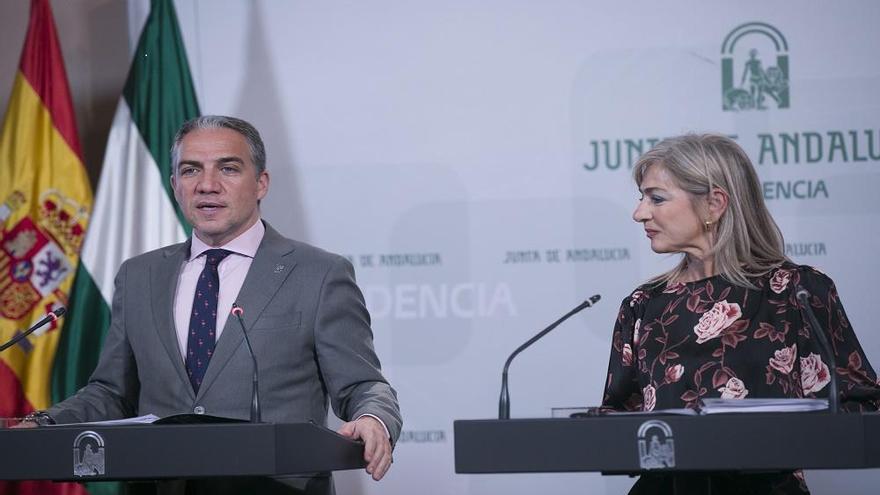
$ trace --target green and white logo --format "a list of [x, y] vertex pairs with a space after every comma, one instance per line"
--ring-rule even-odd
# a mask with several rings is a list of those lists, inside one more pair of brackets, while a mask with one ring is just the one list
[[[780, 31], [771, 25], [760, 22], [751, 22], [738, 26], [725, 37], [722, 46], [722, 94], [724, 111], [764, 110], [774, 103], [778, 109], [789, 108], [789, 65], [787, 41]], [[765, 57], [771, 57], [775, 53], [775, 66], [765, 66]]]

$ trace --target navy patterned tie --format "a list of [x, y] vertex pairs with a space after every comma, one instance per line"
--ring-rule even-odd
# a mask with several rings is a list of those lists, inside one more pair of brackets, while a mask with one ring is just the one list
[[218, 264], [232, 252], [221, 249], [211, 249], [203, 253], [206, 258], [206, 262], [198, 280], [194, 297], [190, 322], [185, 363], [187, 372], [194, 391], [197, 393], [214, 350], [216, 339], [216, 328], [219, 287]]

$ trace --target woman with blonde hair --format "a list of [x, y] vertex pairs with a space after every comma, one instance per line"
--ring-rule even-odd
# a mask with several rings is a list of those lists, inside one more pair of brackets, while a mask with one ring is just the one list
[[[880, 403], [878, 381], [849, 323], [832, 280], [812, 267], [794, 264], [785, 256], [782, 234], [765, 205], [756, 171], [745, 152], [732, 140], [724, 136], [691, 134], [664, 140], [642, 156], [634, 166], [634, 179], [642, 195], [632, 218], [643, 225], [654, 252], [683, 254], [676, 267], [647, 281], [623, 301], [615, 326], [603, 407], [607, 409], [647, 411], [696, 406], [703, 398], [778, 398], [827, 397], [830, 372], [837, 372], [841, 408], [850, 411], [877, 410]], [[711, 478], [713, 493], [808, 493], [801, 472], [789, 474], [718, 475]], [[795, 294], [799, 286], [810, 292], [810, 306], [832, 341], [835, 363], [824, 363], [813, 329], [806, 320]], [[671, 493], [672, 477], [661, 475], [642, 476], [630, 493]]]

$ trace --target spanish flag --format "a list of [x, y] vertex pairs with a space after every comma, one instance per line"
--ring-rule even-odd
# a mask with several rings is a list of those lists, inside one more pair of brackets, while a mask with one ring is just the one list
[[[20, 62], [0, 134], [0, 288], [0, 340], [5, 342], [37, 321], [57, 306], [66, 306], [91, 210], [93, 198], [83, 161], [68, 84], [55, 26], [48, 0], [32, 0], [29, 24]], [[15, 417], [50, 406], [50, 377], [60, 334], [59, 321], [41, 329], [0, 354], [0, 417]], [[20, 493], [85, 493], [80, 485], [45, 483], [0, 484], [0, 493], [15, 490]]]

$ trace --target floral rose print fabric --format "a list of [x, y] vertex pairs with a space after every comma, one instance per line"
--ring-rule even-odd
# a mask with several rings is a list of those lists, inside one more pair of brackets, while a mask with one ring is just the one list
[[691, 283], [639, 288], [623, 301], [616, 323], [603, 406], [619, 410], [648, 410], [697, 406], [699, 399], [710, 397], [738, 398], [805, 397], [827, 397], [831, 370], [822, 359], [819, 345], [795, 295], [799, 285], [811, 293], [809, 303], [830, 338], [836, 360], [832, 367], [838, 376], [842, 407], [850, 411], [877, 410], [880, 405], [880, 390], [875, 372], [868, 362], [849, 323], [833, 283], [827, 276], [810, 267], [787, 264], [752, 282], [758, 289], [736, 287], [718, 276]]
[[[880, 388], [875, 371], [868, 362], [848, 320], [832, 280], [811, 267], [787, 264], [765, 276], [752, 281], [758, 289], [746, 289], [732, 285], [719, 276], [690, 283], [638, 288], [622, 302], [614, 330], [603, 407], [616, 410], [651, 410], [686, 407], [694, 408], [702, 398], [774, 398], [827, 397], [831, 370], [837, 374], [841, 407], [849, 411], [874, 411], [880, 407]], [[719, 474], [713, 478], [713, 486], [725, 489], [718, 493], [769, 493], [802, 494], [808, 491], [801, 472], [758, 475]], [[834, 364], [823, 362], [819, 343], [795, 295], [798, 287], [804, 287], [811, 295], [809, 303], [828, 336], [835, 356]], [[671, 476], [655, 474], [642, 476], [629, 493], [673, 493]]]

